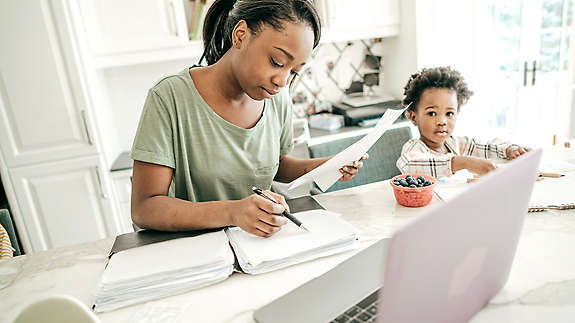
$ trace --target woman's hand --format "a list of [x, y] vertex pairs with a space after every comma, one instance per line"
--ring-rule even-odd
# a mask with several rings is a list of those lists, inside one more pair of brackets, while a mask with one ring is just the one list
[[289, 208], [283, 196], [267, 191], [265, 192], [274, 197], [280, 204], [275, 203], [255, 194], [249, 196], [232, 204], [231, 214], [232, 224], [239, 227], [245, 231], [261, 237], [270, 237], [281, 229], [281, 226], [285, 225], [287, 221], [285, 217], [277, 215]]
[[506, 155], [508, 159], [512, 160], [532, 150], [531, 148], [518, 146], [514, 145], [512, 145], [506, 148]]
[[343, 167], [338, 170], [343, 174], [339, 181], [348, 181], [354, 178], [354, 177], [358, 172], [359, 169], [363, 167], [363, 161], [368, 159], [369, 155], [367, 153], [358, 160], [360, 161], [355, 161], [350, 165], [343, 166]]

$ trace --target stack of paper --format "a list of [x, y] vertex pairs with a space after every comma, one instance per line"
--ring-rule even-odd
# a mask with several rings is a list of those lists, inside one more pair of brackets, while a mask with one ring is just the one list
[[356, 229], [351, 225], [340, 218], [338, 214], [324, 210], [312, 210], [293, 214], [309, 229], [309, 232], [304, 230], [289, 222], [276, 234], [268, 238], [261, 238], [250, 234], [238, 228], [230, 228], [226, 229], [231, 245], [235, 252], [240, 266], [244, 272], [252, 274], [264, 273], [309, 260], [334, 254], [352, 249], [358, 246], [357, 240], [358, 236]]
[[113, 255], [108, 264], [95, 297], [95, 311], [102, 312], [145, 301], [173, 295], [208, 285], [223, 280], [233, 272], [234, 256], [229, 246], [227, 237], [223, 230], [194, 237], [177, 239], [148, 245], [119, 252]]

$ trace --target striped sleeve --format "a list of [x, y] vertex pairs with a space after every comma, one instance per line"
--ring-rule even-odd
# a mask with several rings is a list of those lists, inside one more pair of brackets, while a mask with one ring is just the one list
[[418, 140], [412, 139], [403, 146], [402, 153], [396, 164], [396, 165], [402, 174], [427, 174], [438, 178], [452, 175], [451, 160], [455, 154], [449, 153], [450, 154], [436, 155], [432, 154], [424, 143]]
[[506, 152], [508, 147], [512, 146], [512, 144], [508, 142], [500, 142], [499, 144], [497, 139], [485, 143], [479, 142], [476, 139], [467, 137], [457, 137], [457, 141], [459, 146], [459, 150], [461, 155], [468, 156], [479, 157], [487, 159], [492, 159], [496, 158], [503, 159], [507, 159], [507, 155]]
[[13, 249], [11, 244], [10, 239], [5, 229], [1, 224], [0, 226], [0, 258], [12, 258], [13, 256], [14, 249]]

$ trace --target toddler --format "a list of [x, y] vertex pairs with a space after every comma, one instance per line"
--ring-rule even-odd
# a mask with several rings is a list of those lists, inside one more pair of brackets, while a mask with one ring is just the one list
[[472, 138], [452, 136], [460, 108], [465, 104], [472, 94], [460, 73], [448, 67], [425, 68], [419, 73], [413, 74], [405, 87], [403, 105], [411, 104], [406, 111], [406, 116], [419, 128], [420, 138], [413, 138], [404, 144], [401, 155], [396, 164], [401, 173], [411, 173], [428, 174], [437, 178], [451, 175], [460, 170], [465, 169], [478, 175], [482, 175], [495, 169], [495, 165], [488, 159], [514, 159], [532, 149], [526, 148], [508, 143], [497, 143], [493, 141], [486, 143], [481, 143]]

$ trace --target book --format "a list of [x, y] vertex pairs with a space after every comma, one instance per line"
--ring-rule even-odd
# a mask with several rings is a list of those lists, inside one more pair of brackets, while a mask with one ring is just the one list
[[310, 195], [287, 201], [293, 214], [309, 228], [310, 232], [304, 231], [289, 221], [279, 232], [268, 238], [262, 238], [248, 233], [236, 227], [186, 232], [163, 232], [147, 230], [121, 235], [117, 237], [109, 255], [109, 260], [95, 294], [93, 309], [97, 312], [106, 312], [130, 305], [186, 292], [223, 281], [234, 272], [250, 274], [261, 274], [321, 257], [327, 256], [357, 248], [357, 230], [335, 213], [326, 210]]

